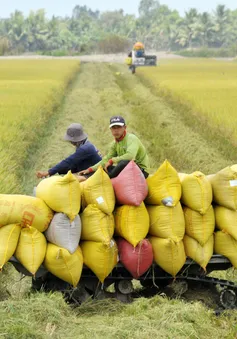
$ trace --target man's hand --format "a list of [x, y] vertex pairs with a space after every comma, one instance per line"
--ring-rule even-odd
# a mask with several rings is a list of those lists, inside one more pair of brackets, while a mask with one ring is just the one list
[[87, 180], [86, 177], [75, 174], [74, 175], [79, 182], [82, 182]]
[[89, 167], [88, 169], [75, 173], [80, 176], [83, 175], [91, 173], [91, 171]]
[[38, 171], [37, 170], [36, 175], [38, 178], [43, 178], [49, 176], [49, 175], [48, 171]]
[[113, 163], [111, 159], [104, 165], [104, 169], [108, 174], [108, 167], [112, 165]]

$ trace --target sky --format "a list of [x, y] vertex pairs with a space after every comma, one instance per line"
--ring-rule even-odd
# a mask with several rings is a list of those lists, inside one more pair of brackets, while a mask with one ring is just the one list
[[[36, 10], [42, 8], [46, 9], [47, 17], [51, 17], [53, 15], [60, 16], [71, 15], [73, 8], [77, 5], [86, 5], [93, 10], [99, 9], [99, 11], [114, 10], [122, 8], [125, 13], [134, 14], [138, 15], [138, 7], [141, 0], [76, 0], [78, 1], [70, 0], [4, 0], [0, 0], [0, 18], [6, 18], [16, 9], [21, 10], [26, 16], [30, 10]], [[171, 0], [160, 0], [160, 4], [166, 4], [171, 9], [177, 9], [181, 15], [191, 8], [195, 8], [201, 12], [207, 11], [212, 12], [218, 4], [224, 4], [228, 8], [232, 10], [237, 9], [237, 0], [181, 0], [177, 1]]]

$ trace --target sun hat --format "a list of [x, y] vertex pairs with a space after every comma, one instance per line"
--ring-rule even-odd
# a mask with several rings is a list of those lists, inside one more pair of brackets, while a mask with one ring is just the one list
[[66, 133], [64, 137], [65, 140], [73, 142], [79, 142], [85, 140], [88, 136], [83, 130], [83, 128], [81, 124], [77, 123], [72, 123], [67, 129]]

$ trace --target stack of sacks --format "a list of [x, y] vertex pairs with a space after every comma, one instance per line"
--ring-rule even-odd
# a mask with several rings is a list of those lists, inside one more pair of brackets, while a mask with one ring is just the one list
[[141, 42], [138, 42], [134, 44], [133, 49], [135, 51], [135, 55], [136, 57], [140, 57], [144, 56], [145, 51], [144, 46]]
[[45, 234], [48, 241], [47, 247], [44, 260], [44, 265], [47, 270], [59, 278], [76, 287], [80, 279], [83, 265], [83, 259], [81, 250], [79, 246], [79, 242], [81, 233], [81, 223], [79, 215], [81, 200], [81, 191], [79, 182], [73, 174], [69, 171], [65, 176], [55, 176], [42, 180], [36, 188], [36, 196], [40, 198], [55, 212], [56, 212]]
[[213, 200], [217, 205], [214, 207], [216, 223], [216, 227], [219, 231], [215, 232], [215, 240], [214, 249], [215, 253], [223, 255], [228, 258], [234, 267], [237, 268], [237, 165], [233, 165], [223, 169], [214, 175], [209, 176], [213, 191]]
[[180, 176], [182, 187], [182, 192], [181, 201], [184, 206], [183, 206], [185, 221], [185, 232], [184, 243], [186, 255], [196, 262], [205, 270], [208, 263], [213, 253], [214, 245], [214, 237], [213, 235], [215, 227], [215, 222], [214, 211], [212, 205], [212, 187], [206, 176], [200, 172], [193, 172], [195, 173]]
[[46, 239], [42, 233], [47, 229], [50, 222], [53, 217], [53, 212], [41, 199], [33, 197], [21, 195], [0, 195], [0, 204], [1, 208], [0, 221], [0, 269], [2, 269], [3, 265], [14, 255], [29, 272], [34, 276], [39, 267], [43, 262], [46, 251]]
[[185, 225], [183, 213], [180, 203], [181, 191], [181, 184], [178, 174], [168, 161], [166, 160], [158, 169], [155, 174], [147, 178], [148, 188], [148, 195], [145, 200], [150, 219], [150, 224], [149, 233], [151, 236], [149, 239], [152, 244], [155, 262], [164, 270], [173, 276], [177, 274], [185, 263], [186, 259], [183, 242], [183, 238], [185, 231]]
[[130, 161], [127, 166], [123, 169], [117, 177], [112, 179], [112, 182], [116, 198], [117, 205], [123, 205], [121, 206], [117, 206], [114, 211], [115, 223], [115, 234], [120, 237], [118, 240], [118, 245], [120, 261], [127, 269], [135, 279], [136, 279], [147, 271], [151, 266], [153, 259], [152, 247], [148, 240], [144, 239], [147, 235], [149, 228], [149, 216], [143, 201], [146, 197], [148, 193], [148, 189], [145, 177], [134, 161]]
[[115, 198], [112, 184], [110, 178], [100, 166], [97, 171], [89, 178], [85, 182], [81, 183], [82, 192], [83, 210], [81, 214], [82, 228], [81, 241], [81, 247], [85, 265], [92, 270], [99, 280], [103, 283], [105, 279], [111, 272], [117, 263], [118, 255], [117, 245], [113, 239], [114, 229], [114, 221], [113, 212], [115, 204]]
[[114, 211], [115, 221], [115, 234], [126, 239], [129, 243], [135, 247], [142, 240], [146, 237], [149, 229], [149, 217], [143, 201], [146, 197], [148, 193], [148, 189], [146, 181], [141, 171], [134, 161], [130, 161], [128, 165], [123, 169], [117, 177], [112, 179], [112, 182], [116, 198], [117, 206]]

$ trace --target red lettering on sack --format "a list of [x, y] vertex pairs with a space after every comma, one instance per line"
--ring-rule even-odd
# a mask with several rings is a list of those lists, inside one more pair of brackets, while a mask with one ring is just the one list
[[32, 226], [35, 216], [35, 215], [26, 211], [23, 213], [22, 220], [22, 224], [24, 224], [26, 226]]

